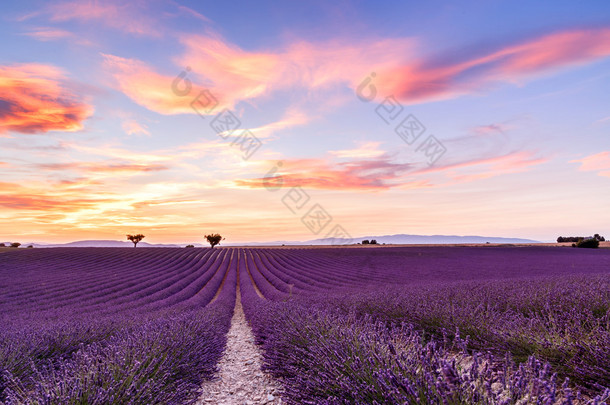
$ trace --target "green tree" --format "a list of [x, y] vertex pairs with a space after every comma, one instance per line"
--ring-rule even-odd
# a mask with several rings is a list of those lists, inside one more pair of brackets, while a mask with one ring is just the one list
[[133, 244], [134, 242], [134, 249], [137, 245], [137, 244], [145, 238], [145, 235], [141, 234], [137, 234], [133, 235], [130, 234], [126, 235], [128, 240], [130, 240]]
[[214, 246], [218, 245], [221, 241], [225, 239], [220, 234], [216, 233], [217, 234], [204, 235], [205, 238], [211, 246], [211, 248], [214, 248]]

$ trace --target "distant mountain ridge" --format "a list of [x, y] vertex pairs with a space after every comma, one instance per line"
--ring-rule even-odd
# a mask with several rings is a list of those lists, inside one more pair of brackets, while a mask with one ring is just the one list
[[[133, 243], [128, 241], [104, 240], [84, 240], [80, 241], [76, 241], [62, 244], [35, 243], [23, 244], [22, 247], [32, 245], [37, 248], [62, 247], [129, 247], [133, 248]], [[186, 245], [174, 244], [153, 244], [141, 241], [137, 244], [138, 248], [153, 247], [183, 247]], [[203, 246], [202, 244], [198, 244], [199, 246]]]
[[[362, 240], [370, 240], [375, 239], [379, 244], [383, 243], [388, 244], [453, 244], [476, 243], [543, 243], [540, 241], [520, 238], [491, 237], [471, 235], [467, 236], [451, 235], [421, 235], [399, 234], [394, 235], [372, 236], [365, 236], [351, 239], [356, 243], [362, 242]], [[314, 244], [338, 244], [347, 243], [348, 239], [340, 239], [336, 240], [326, 238], [312, 240], [307, 243]]]
[[[536, 240], [520, 238], [490, 237], [472, 235], [470, 236], [448, 235], [426, 235], [396, 234], [395, 235], [365, 236], [350, 239], [338, 239], [322, 238], [305, 241], [283, 241], [261, 242], [237, 243], [224, 243], [219, 246], [269, 246], [292, 245], [338, 245], [352, 243], [354, 244], [359, 243], [363, 240], [370, 240], [374, 239], [380, 244], [445, 244], [494, 243], [543, 243]], [[31, 245], [38, 248], [57, 247], [133, 247], [133, 243], [127, 241], [105, 240], [84, 240], [61, 244], [31, 243], [25, 243], [20, 247], [25, 247]], [[144, 242], [138, 242], [138, 248], [157, 247], [184, 247], [188, 243], [180, 244], [155, 244]], [[197, 243], [190, 243], [197, 247], [208, 246], [207, 244]]]

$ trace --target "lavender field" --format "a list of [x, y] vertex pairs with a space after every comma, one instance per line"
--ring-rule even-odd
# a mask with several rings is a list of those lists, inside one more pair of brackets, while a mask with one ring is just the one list
[[225, 346], [238, 290], [243, 309], [264, 355], [264, 368], [283, 385], [283, 402], [313, 404], [411, 403], [428, 404], [601, 404], [610, 401], [610, 250], [532, 247], [411, 247], [253, 248], [180, 249], [70, 248], [16, 250], [0, 254], [0, 402], [8, 404], [177, 404], [197, 402], [203, 382], [212, 379]]

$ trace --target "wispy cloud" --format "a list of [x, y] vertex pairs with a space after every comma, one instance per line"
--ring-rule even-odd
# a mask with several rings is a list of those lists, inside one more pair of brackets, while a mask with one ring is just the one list
[[[187, 18], [210, 24], [209, 19], [202, 14], [188, 7], [181, 5], [174, 1], [145, 1], [139, 0], [128, 2], [116, 0], [67, 0], [52, 3], [38, 10], [21, 16], [16, 20], [22, 22], [37, 19], [44, 19], [48, 22], [58, 24], [72, 21], [83, 24], [94, 24], [134, 35], [158, 38], [167, 35], [174, 35], [173, 31], [168, 28], [168, 20], [178, 18], [182, 19]], [[64, 36], [61, 30], [49, 29], [42, 31], [38, 34], [32, 33], [35, 38], [43, 40], [57, 39], [56, 36]]]
[[[302, 41], [293, 43], [281, 49], [273, 51], [246, 51], [215, 34], [205, 35], [181, 35], [180, 40], [184, 48], [183, 54], [175, 58], [178, 71], [170, 75], [160, 73], [153, 67], [137, 59], [120, 57], [115, 55], [103, 54], [106, 69], [113, 75], [120, 90], [137, 103], [161, 114], [195, 113], [190, 104], [195, 96], [203, 89], [209, 90], [219, 103], [213, 114], [224, 108], [233, 108], [237, 102], [262, 97], [275, 91], [292, 88], [319, 89], [339, 85], [346, 89], [355, 84], [373, 68], [386, 69], [399, 63], [413, 46], [413, 39], [388, 39], [352, 44], [346, 41], [330, 41], [321, 45]], [[194, 84], [190, 97], [178, 97], [171, 92], [170, 85], [178, 73], [185, 66], [191, 67], [190, 79]], [[292, 119], [304, 119], [293, 114]], [[362, 61], [374, 61], [372, 65]]]
[[449, 179], [448, 184], [462, 183], [491, 178], [502, 175], [518, 173], [524, 172], [529, 170], [534, 166], [546, 163], [550, 160], [548, 157], [543, 157], [531, 151], [515, 151], [498, 156], [478, 158], [421, 170], [418, 172], [424, 174], [428, 173], [441, 172]]
[[610, 177], [610, 151], [605, 151], [592, 155], [590, 155], [581, 159], [571, 160], [570, 163], [580, 163], [581, 165], [579, 168], [580, 171], [597, 171], [599, 176]]
[[83, 121], [92, 114], [93, 108], [71, 92], [66, 84], [67, 81], [62, 71], [53, 66], [41, 64], [22, 64], [18, 65], [0, 66], [0, 132], [41, 133], [52, 131], [63, 131], [74, 132], [83, 128]]
[[40, 27], [26, 33], [22, 34], [40, 41], [52, 41], [69, 38], [73, 38], [74, 34], [69, 31], [61, 29], [49, 27]]
[[[192, 97], [181, 97], [172, 93], [170, 86], [175, 77], [160, 74], [145, 63], [135, 59], [125, 58], [107, 54], [102, 54], [105, 68], [113, 75], [117, 83], [118, 88], [127, 96], [137, 103], [153, 111], [163, 114], [196, 114], [191, 105], [194, 97], [201, 88], [195, 88]], [[225, 104], [222, 99], [217, 110], [233, 106]]]
[[67, 212], [93, 208], [102, 203], [115, 201], [111, 198], [83, 197], [78, 195], [78, 193], [68, 192], [61, 190], [49, 190], [43, 187], [25, 187], [21, 185], [13, 183], [2, 182], [0, 185], [0, 206], [11, 209], [43, 211], [62, 211]]
[[[283, 161], [281, 177], [283, 186], [290, 187], [303, 186], [301, 187], [337, 190], [378, 190], [390, 188], [397, 185], [396, 180], [406, 173], [412, 168], [410, 164], [393, 163], [387, 155], [376, 159], [352, 160], [348, 162], [335, 163], [324, 159], [296, 159]], [[234, 181], [237, 186], [251, 188], [265, 188], [264, 178], [241, 180]]]
[[133, 119], [128, 119], [122, 122], [122, 127], [125, 132], [129, 135], [146, 135], [150, 136], [150, 133], [146, 127]]
[[[283, 187], [300, 187], [320, 189], [360, 191], [377, 191], [395, 188], [405, 189], [449, 186], [453, 184], [484, 179], [507, 174], [526, 171], [537, 165], [545, 163], [549, 160], [529, 151], [511, 152], [496, 156], [474, 158], [444, 165], [430, 167], [414, 162], [398, 162], [395, 157], [376, 149], [377, 145], [368, 145], [370, 149], [362, 148], [344, 151], [338, 151], [330, 154], [338, 158], [352, 158], [346, 161], [336, 161], [327, 158], [313, 159], [284, 159], [280, 170], [274, 176], [280, 177], [270, 179], [260, 178], [235, 180], [235, 185], [239, 187], [252, 188], [263, 188], [281, 182]], [[273, 166], [276, 162], [265, 162], [267, 167]], [[376, 153], [366, 155], [367, 150]], [[432, 177], [438, 174], [442, 177]]]
[[305, 112], [294, 109], [289, 109], [285, 115], [278, 121], [256, 128], [250, 130], [260, 138], [265, 138], [278, 131], [307, 124], [312, 119]]
[[389, 94], [393, 94], [404, 102], [415, 103], [453, 98], [462, 95], [482, 91], [487, 85], [504, 82], [515, 82], [532, 78], [541, 74], [575, 65], [588, 63], [610, 55], [610, 28], [580, 29], [563, 31], [531, 39], [515, 45], [503, 47], [484, 55], [456, 62], [437, 62], [430, 60], [415, 61], [389, 71], [380, 76], [380, 85]]
[[601, 123], [605, 122], [610, 121], [610, 116], [606, 117], [600, 119], [594, 122], [597, 123]]
[[[334, 40], [323, 43], [297, 41], [275, 50], [250, 51], [242, 49], [213, 33], [205, 35], [185, 34], [179, 36], [184, 52], [173, 59], [180, 70], [186, 65], [192, 69], [191, 76], [214, 95], [220, 103], [219, 108], [231, 108], [239, 101], [258, 98], [282, 89], [299, 88], [314, 90], [335, 86], [355, 88], [371, 71], [377, 72], [376, 84], [381, 94], [394, 95], [408, 104], [452, 98], [484, 90], [489, 84], [530, 79], [540, 74], [574, 65], [587, 63], [610, 55], [610, 29], [564, 31], [528, 40], [516, 45], [502, 47], [487, 54], [457, 62], [437, 62], [429, 58], [422, 59], [417, 48], [418, 42], [412, 38], [383, 39], [354, 42]], [[156, 69], [139, 60], [104, 54], [107, 68], [117, 80], [120, 89], [137, 103], [162, 114], [195, 113], [189, 106], [192, 97], [178, 98], [167, 89], [175, 76], [158, 73]], [[196, 88], [193, 97], [202, 88]]]
[[379, 157], [385, 154], [386, 152], [382, 150], [378, 149], [381, 143], [379, 142], [360, 142], [359, 147], [354, 149], [339, 150], [335, 151], [328, 152], [338, 158], [354, 158], [358, 159], [369, 158], [374, 158]]
[[112, 174], [140, 173], [155, 172], [168, 169], [168, 167], [164, 165], [151, 165], [141, 164], [119, 163], [104, 162], [98, 163], [82, 163], [57, 163], [37, 164], [37, 167], [44, 170], [71, 170], [89, 173], [114, 173]]
[[135, 34], [154, 36], [160, 36], [159, 28], [155, 26], [155, 20], [142, 12], [144, 8], [143, 3], [137, 2], [122, 3], [114, 1], [99, 1], [95, 0], [83, 1], [79, 0], [77, 1], [67, 1], [54, 4], [49, 6], [46, 10], [50, 17], [50, 21], [57, 22], [76, 20], [83, 22], [87, 22], [98, 21], [110, 27], [123, 31]]

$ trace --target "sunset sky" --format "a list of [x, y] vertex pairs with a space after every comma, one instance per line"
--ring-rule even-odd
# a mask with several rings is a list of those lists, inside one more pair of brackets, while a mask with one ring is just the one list
[[59, 242], [86, 239], [124, 239], [126, 233], [144, 233], [150, 243], [202, 242], [205, 233], [220, 232], [230, 242], [315, 239], [329, 235], [444, 234], [520, 237], [549, 241], [560, 235], [610, 235], [610, 6], [607, 1], [574, 2], [570, 1], [370, 2], [220, 2], [144, 0], [128, 2], [108, 1], [11, 2], [2, 4], [0, 83], [0, 241]]

